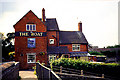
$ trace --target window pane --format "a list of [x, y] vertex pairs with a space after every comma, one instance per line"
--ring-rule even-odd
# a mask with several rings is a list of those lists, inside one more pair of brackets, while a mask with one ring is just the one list
[[54, 39], [49, 39], [49, 43], [51, 44], [54, 44]]
[[72, 50], [75, 51], [80, 51], [80, 45], [79, 44], [75, 44], [73, 45], [72, 46]]
[[56, 55], [49, 55], [49, 62], [56, 59]]
[[28, 62], [35, 62], [35, 55], [28, 55]]
[[29, 25], [27, 25], [27, 30], [29, 30]]
[[73, 50], [75, 50], [75, 47], [73, 47]]
[[30, 30], [32, 30], [32, 25], [30, 25]]
[[35, 30], [35, 25], [33, 25], [33, 30]]

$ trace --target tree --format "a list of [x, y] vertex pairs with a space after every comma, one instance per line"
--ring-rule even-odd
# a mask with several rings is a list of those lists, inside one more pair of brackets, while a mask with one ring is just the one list
[[109, 46], [106, 47], [108, 48], [120, 48], [120, 43], [119, 45]]
[[14, 40], [15, 34], [13, 33], [9, 33], [8, 32], [7, 37], [6, 39], [2, 39], [2, 58], [4, 58], [4, 60], [9, 60], [10, 59], [10, 55], [9, 57], [8, 53], [11, 52], [15, 51], [14, 45], [13, 45], [11, 41], [12, 41], [13, 38]]
[[95, 51], [90, 51], [90, 53], [89, 51], [90, 55], [104, 55], [102, 53]]

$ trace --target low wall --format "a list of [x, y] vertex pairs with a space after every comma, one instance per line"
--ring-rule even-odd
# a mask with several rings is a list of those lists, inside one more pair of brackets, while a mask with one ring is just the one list
[[0, 64], [0, 68], [2, 69], [0, 72], [1, 73], [3, 74], [1, 76], [0, 74], [0, 78], [2, 78], [2, 80], [18, 80], [19, 76], [19, 63], [17, 62], [9, 62], [5, 63], [4, 62], [1, 66]]
[[61, 78], [52, 71], [50, 71], [52, 70], [44, 66], [39, 63], [36, 63], [36, 71], [38, 79], [39, 80], [49, 80], [47, 79], [52, 80], [63, 80]]

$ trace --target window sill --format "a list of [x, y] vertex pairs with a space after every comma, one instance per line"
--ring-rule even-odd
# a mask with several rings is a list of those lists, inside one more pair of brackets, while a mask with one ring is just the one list
[[79, 50], [71, 50], [74, 51], [81, 51]]
[[35, 62], [26, 62], [29, 63], [37, 63]]

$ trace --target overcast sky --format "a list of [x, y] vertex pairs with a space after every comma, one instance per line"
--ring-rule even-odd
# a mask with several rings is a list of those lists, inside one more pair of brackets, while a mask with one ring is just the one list
[[77, 31], [78, 29], [78, 22], [81, 21], [83, 26], [83, 32], [87, 39], [90, 45], [91, 43], [93, 46], [97, 46], [101, 47], [118, 44], [118, 1], [120, 0], [0, 0], [0, 32], [6, 33], [10, 32], [14, 32], [14, 30], [13, 25], [18, 21], [30, 10], [32, 10], [40, 19], [42, 16], [42, 8], [45, 8], [47, 18], [56, 18], [59, 26], [60, 30], [71, 31]]

